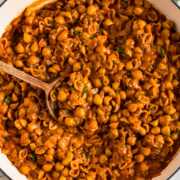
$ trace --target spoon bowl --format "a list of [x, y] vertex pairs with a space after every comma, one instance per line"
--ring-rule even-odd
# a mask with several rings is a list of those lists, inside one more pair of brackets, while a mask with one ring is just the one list
[[55, 88], [60, 85], [62, 79], [60, 77], [53, 81], [54, 82], [48, 83], [44, 82], [22, 71], [14, 67], [13, 66], [2, 61], [0, 61], [0, 70], [1, 70], [6, 73], [23, 81], [31, 85], [44, 91], [45, 93], [46, 101], [46, 105], [51, 116], [55, 119], [57, 119], [57, 118], [53, 109], [52, 104], [52, 103], [49, 97], [50, 97], [50, 92]]

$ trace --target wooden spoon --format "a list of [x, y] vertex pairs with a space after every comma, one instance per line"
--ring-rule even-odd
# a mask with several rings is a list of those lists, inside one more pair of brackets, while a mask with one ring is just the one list
[[44, 91], [45, 92], [46, 102], [47, 107], [50, 114], [55, 120], [56, 118], [56, 116], [53, 110], [52, 105], [52, 104], [49, 99], [50, 99], [49, 97], [51, 90], [57, 87], [60, 83], [61, 78], [58, 78], [51, 83], [47, 83], [40, 80], [20, 70], [16, 68], [11, 65], [4, 62], [0, 61], [0, 70], [1, 70], [6, 73], [15, 77], [27, 83]]

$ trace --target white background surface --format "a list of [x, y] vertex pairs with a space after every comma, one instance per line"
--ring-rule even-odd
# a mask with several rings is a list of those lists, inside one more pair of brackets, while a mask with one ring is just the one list
[[180, 170], [170, 179], [173, 180], [180, 180]]

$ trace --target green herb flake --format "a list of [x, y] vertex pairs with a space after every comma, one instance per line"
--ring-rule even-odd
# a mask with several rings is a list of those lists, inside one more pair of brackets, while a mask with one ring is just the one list
[[17, 118], [19, 114], [19, 112], [17, 111], [15, 111], [14, 116]]
[[104, 29], [102, 28], [101, 27], [99, 31], [101, 35], [102, 34], [104, 33]]
[[76, 36], [78, 36], [82, 33], [80, 31], [76, 30], [74, 30], [74, 35]]
[[52, 27], [54, 27], [56, 23], [55, 24], [55, 20], [51, 19], [49, 20], [48, 21], [48, 25]]
[[21, 98], [24, 99], [25, 95], [25, 92], [22, 92], [21, 94]]
[[14, 91], [16, 94], [19, 94], [20, 90], [17, 84], [16, 86], [15, 84]]
[[0, 76], [0, 85], [2, 85], [4, 81], [2, 76]]
[[70, 110], [66, 109], [63, 111], [68, 115], [70, 115], [71, 114]]
[[90, 39], [95, 39], [97, 37], [96, 34], [94, 34], [90, 36]]
[[69, 29], [73, 26], [72, 25], [68, 23], [64, 25]]
[[125, 52], [123, 48], [121, 47], [119, 47], [115, 50], [117, 50], [117, 52], [123, 56], [125, 55]]
[[7, 95], [4, 100], [4, 101], [8, 106], [11, 102], [11, 97], [8, 95]]
[[124, 3], [128, 3], [128, 0], [123, 0]]
[[33, 152], [31, 155], [30, 153], [30, 157], [32, 161], [36, 161], [36, 156]]
[[74, 86], [71, 86], [68, 88], [72, 91], [74, 91], [75, 90]]
[[87, 95], [88, 93], [88, 87], [86, 85], [83, 90], [83, 95]]
[[159, 54], [161, 58], [164, 58], [165, 56], [165, 50], [161, 47], [159, 50]]
[[80, 19], [76, 19], [73, 24], [76, 25], [74, 24], [79, 24], [80, 23]]

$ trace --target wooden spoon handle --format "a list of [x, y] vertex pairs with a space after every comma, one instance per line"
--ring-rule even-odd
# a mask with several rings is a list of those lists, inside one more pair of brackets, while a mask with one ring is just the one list
[[16, 68], [9, 64], [5, 63], [1, 61], [0, 62], [0, 70], [1, 70], [6, 73], [15, 77], [31, 85], [46, 91], [48, 88], [49, 90], [49, 86], [48, 83], [46, 83], [26, 73]]

